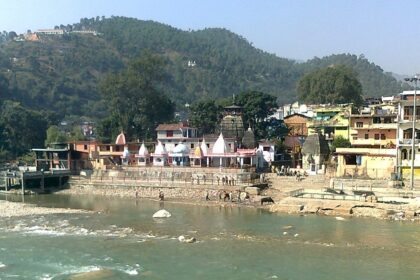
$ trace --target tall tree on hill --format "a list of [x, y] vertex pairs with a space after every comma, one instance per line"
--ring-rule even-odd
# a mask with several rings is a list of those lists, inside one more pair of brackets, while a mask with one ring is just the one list
[[256, 91], [246, 91], [240, 93], [235, 99], [235, 103], [243, 107], [243, 119], [245, 127], [250, 126], [254, 129], [255, 136], [259, 139], [266, 138], [267, 135], [268, 117], [273, 114], [278, 106], [276, 102], [276, 98], [273, 96], [262, 92]]
[[257, 123], [262, 121], [274, 113], [278, 106], [276, 102], [276, 98], [274, 96], [258, 91], [245, 91], [236, 96], [234, 102], [238, 105], [243, 107], [244, 124], [247, 126], [247, 124], [255, 125]]
[[124, 131], [128, 138], [132, 140], [151, 136], [151, 131], [153, 131], [158, 123], [166, 122], [172, 120], [174, 112], [174, 103], [159, 89], [159, 83], [163, 81], [165, 77], [165, 72], [164, 68], [165, 62], [162, 57], [146, 53], [144, 55], [130, 63], [127, 69], [119, 73], [108, 75], [101, 85], [101, 90], [108, 105], [110, 116], [103, 122], [115, 124], [111, 135], [100, 135], [106, 136], [112, 139], [118, 133], [117, 129]]
[[362, 93], [362, 87], [355, 72], [350, 68], [343, 65], [336, 65], [311, 72], [302, 77], [298, 82], [297, 91], [299, 99], [303, 102], [315, 104], [315, 103], [322, 104], [330, 103], [334, 104], [347, 103], [354, 103], [355, 105], [359, 105], [363, 102]]

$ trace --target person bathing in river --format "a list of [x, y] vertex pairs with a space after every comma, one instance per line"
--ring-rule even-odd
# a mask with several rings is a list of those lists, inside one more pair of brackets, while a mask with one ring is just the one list
[[164, 195], [163, 191], [160, 191], [159, 194], [159, 200], [162, 201], [164, 200]]

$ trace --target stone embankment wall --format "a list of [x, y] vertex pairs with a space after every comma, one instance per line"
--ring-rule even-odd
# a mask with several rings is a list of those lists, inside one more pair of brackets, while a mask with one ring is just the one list
[[79, 193], [85, 193], [103, 195], [110, 195], [124, 197], [135, 197], [137, 192], [137, 197], [153, 198], [157, 198], [161, 190], [167, 198], [195, 199], [205, 197], [208, 193], [211, 200], [219, 197], [219, 193], [223, 191], [228, 193], [232, 192], [234, 196], [244, 191], [248, 188], [257, 187], [264, 184], [264, 176], [260, 176], [254, 172], [248, 170], [232, 169], [219, 169], [211, 168], [195, 169], [193, 168], [152, 167], [148, 168], [129, 168], [121, 170], [96, 170], [91, 173], [84, 173], [85, 176], [73, 176], [69, 182], [70, 189], [64, 192]]
[[73, 177], [68, 183], [69, 189], [64, 190], [60, 193], [81, 194], [98, 195], [139, 198], [147, 198], [158, 199], [160, 191], [164, 193], [165, 198], [182, 199], [194, 200], [206, 198], [207, 193], [212, 201], [218, 199], [221, 192], [232, 193], [234, 199], [236, 200], [240, 192], [247, 192], [250, 196], [259, 194], [259, 188], [266, 188], [265, 184], [257, 184], [255, 185], [226, 183], [217, 185], [210, 182], [201, 181], [199, 184], [195, 183], [187, 182], [186, 183], [177, 181], [172, 182], [162, 181], [148, 181], [120, 180], [116, 179], [112, 180], [100, 180], [84, 179], [77, 177]]
[[191, 186], [187, 188], [183, 185], [176, 185], [164, 184], [155, 186], [151, 186], [134, 184], [126, 184], [107, 182], [91, 182], [79, 180], [71, 180], [69, 183], [70, 189], [64, 191], [64, 193], [79, 194], [101, 195], [110, 196], [138, 198], [147, 198], [158, 199], [161, 190], [164, 194], [165, 198], [190, 199], [200, 199], [205, 198], [207, 191], [209, 194], [210, 199], [218, 199], [218, 192], [221, 190], [236, 192], [239, 187], [231, 186], [225, 186], [222, 188], [216, 188], [210, 185], [203, 185], [196, 187]]

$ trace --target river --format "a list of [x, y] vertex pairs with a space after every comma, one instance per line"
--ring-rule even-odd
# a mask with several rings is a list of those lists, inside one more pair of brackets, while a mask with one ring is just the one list
[[[347, 219], [343, 221], [330, 217], [273, 214], [261, 209], [231, 206], [201, 206], [167, 202], [162, 203], [146, 200], [60, 195], [44, 195], [24, 198], [26, 202], [48, 207], [59, 207], [92, 210], [92, 212], [76, 214], [56, 214], [27, 217], [3, 218], [0, 222], [0, 279], [211, 279], [278, 279], [283, 280], [372, 279], [420, 279], [420, 224], [416, 222], [402, 222], [360, 218]], [[165, 219], [153, 219], [151, 215], [162, 207], [172, 213], [172, 217]], [[193, 236], [198, 240], [192, 244], [178, 242], [179, 235]], [[81, 277], [82, 272], [91, 272]]]

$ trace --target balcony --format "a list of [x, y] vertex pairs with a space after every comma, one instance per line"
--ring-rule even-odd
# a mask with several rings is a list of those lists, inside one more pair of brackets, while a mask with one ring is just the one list
[[[401, 146], [408, 145], [412, 145], [412, 139], [400, 139], [399, 141], [399, 145], [403, 145]], [[418, 144], [420, 143], [420, 139], [415, 139], [415, 142], [413, 143]]]
[[[411, 121], [412, 123], [413, 119], [413, 115], [405, 115], [403, 116], [401, 121]], [[420, 119], [420, 115], [417, 115], [416, 120], [417, 121], [419, 121]]]
[[352, 128], [352, 132], [353, 130], [366, 129], [386, 129], [384, 130], [391, 129], [397, 129], [397, 123], [375, 123], [371, 124], [363, 124], [363, 126], [361, 127], [357, 127], [355, 124], [354, 127]]
[[395, 140], [393, 139], [378, 140], [372, 139], [359, 139], [355, 140], [351, 140], [351, 144], [354, 145], [373, 146], [385, 146], [391, 142], [395, 143]]

